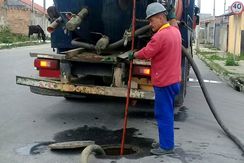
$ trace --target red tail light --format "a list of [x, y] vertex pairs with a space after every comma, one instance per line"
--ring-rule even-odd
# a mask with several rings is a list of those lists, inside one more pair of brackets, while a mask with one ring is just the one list
[[61, 74], [59, 67], [59, 62], [58, 60], [46, 59], [42, 59], [36, 58], [34, 62], [34, 66], [39, 70], [39, 76], [42, 77], [43, 77], [60, 78], [60, 74]]
[[44, 59], [38, 59], [40, 58], [36, 59], [35, 58], [34, 65], [37, 69], [51, 69], [55, 70], [59, 69], [59, 62], [58, 60]]
[[142, 66], [134, 66], [133, 69], [133, 75], [146, 76], [151, 76], [151, 68], [150, 67]]

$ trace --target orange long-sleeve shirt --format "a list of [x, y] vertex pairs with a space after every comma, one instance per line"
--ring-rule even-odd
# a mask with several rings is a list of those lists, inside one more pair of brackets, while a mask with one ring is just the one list
[[172, 26], [166, 25], [159, 29], [159, 31], [153, 35], [153, 36], [147, 45], [147, 46], [138, 51], [137, 58], [142, 59], [151, 59], [151, 74], [152, 84], [155, 86], [162, 87], [170, 85], [181, 81], [181, 35], [178, 29], [177, 28]]

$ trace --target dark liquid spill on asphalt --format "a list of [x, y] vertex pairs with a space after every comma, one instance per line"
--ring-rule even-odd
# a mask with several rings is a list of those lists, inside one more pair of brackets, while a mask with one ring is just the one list
[[[95, 144], [102, 146], [113, 145], [120, 144], [121, 141], [122, 129], [118, 130], [110, 130], [104, 127], [103, 128], [93, 127], [84, 126], [76, 129], [68, 130], [56, 134], [54, 138], [55, 141], [58, 142], [75, 141], [79, 141], [90, 140], [95, 141]], [[154, 140], [149, 138], [138, 137], [139, 134], [140, 136], [140, 133], [138, 133], [138, 129], [132, 128], [127, 128], [126, 143], [127, 144], [131, 146], [133, 146], [139, 149], [139, 152], [135, 155], [132, 154], [134, 158], [149, 156], [151, 155], [150, 153], [151, 145]], [[64, 150], [60, 150], [54, 152], [63, 153], [67, 153], [62, 151]]]
[[[105, 127], [97, 128], [99, 127], [90, 127], [86, 125], [75, 129], [66, 130], [55, 134], [54, 138], [54, 142], [49, 142], [51, 141], [37, 143], [29, 144], [23, 147], [16, 149], [16, 153], [20, 155], [32, 155], [41, 154], [49, 150], [48, 145], [54, 143], [74, 141], [83, 141], [90, 140], [95, 141], [96, 144], [102, 146], [115, 146], [117, 147], [108, 152], [116, 153], [120, 153], [115, 151], [118, 150], [119, 152], [121, 140], [122, 129], [118, 130], [110, 130]], [[138, 129], [132, 128], [127, 128], [126, 143], [134, 148], [129, 149], [128, 158], [139, 158], [149, 156], [151, 156], [150, 151], [151, 145], [154, 140], [150, 138], [146, 138], [142, 137], [142, 133], [140, 133]], [[144, 118], [146, 117], [150, 119], [154, 118], [153, 112], [149, 111], [134, 111], [129, 113], [129, 117]], [[67, 149], [51, 150], [57, 154], [62, 154], [73, 155], [80, 154], [84, 148], [80, 148], [76, 149]], [[187, 108], [183, 107], [175, 115], [175, 121], [185, 121], [187, 117]], [[136, 152], [130, 149], [137, 149]], [[176, 131], [181, 128], [175, 128]]]
[[15, 150], [17, 154], [26, 156], [31, 155], [41, 154], [48, 150], [48, 145], [53, 143], [55, 142], [39, 142], [41, 143], [37, 143], [29, 144], [23, 147], [18, 148]]

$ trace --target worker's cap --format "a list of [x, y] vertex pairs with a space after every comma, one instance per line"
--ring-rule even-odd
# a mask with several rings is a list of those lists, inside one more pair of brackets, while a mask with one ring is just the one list
[[148, 19], [152, 16], [156, 15], [156, 14], [165, 12], [166, 10], [166, 8], [161, 4], [157, 2], [153, 2], [155, 3], [152, 3], [147, 6], [146, 13], [147, 17], [146, 15], [146, 19]]

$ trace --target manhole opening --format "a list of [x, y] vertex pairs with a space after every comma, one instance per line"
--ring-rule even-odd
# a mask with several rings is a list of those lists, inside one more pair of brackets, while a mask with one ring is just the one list
[[[109, 146], [104, 146], [102, 147], [106, 154], [106, 155], [111, 156], [120, 156], [120, 153], [121, 147], [118, 145], [115, 146], [113, 145]], [[131, 155], [139, 153], [139, 148], [135, 146], [127, 145], [124, 148], [124, 155]]]
[[241, 91], [240, 87], [239, 86], [235, 86], [235, 90], [239, 92]]

